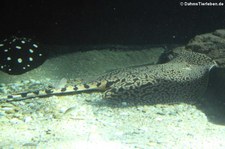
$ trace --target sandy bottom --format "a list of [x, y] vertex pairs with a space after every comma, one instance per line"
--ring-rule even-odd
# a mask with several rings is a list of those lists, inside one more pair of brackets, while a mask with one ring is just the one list
[[[206, 95], [202, 104], [192, 104], [180, 103], [169, 105], [158, 104], [156, 105], [131, 105], [125, 102], [108, 104], [107, 101], [102, 100], [101, 93], [83, 93], [79, 94], [62, 96], [54, 96], [46, 98], [37, 98], [10, 103], [2, 103], [0, 111], [0, 148], [91, 148], [119, 148], [123, 149], [130, 148], [188, 148], [221, 148], [225, 148], [225, 133], [224, 106], [216, 100], [214, 96]], [[70, 79], [74, 79], [78, 81], [92, 79], [105, 72], [118, 68], [149, 63], [154, 64], [162, 51], [162, 48], [146, 48], [142, 50], [121, 52], [107, 49], [100, 51], [96, 49], [91, 51], [70, 53], [49, 59], [40, 67], [21, 76], [10, 76], [1, 72], [0, 82], [8, 86], [18, 84], [25, 80], [31, 80], [50, 84], [63, 78]], [[17, 90], [23, 90], [23, 87]]]

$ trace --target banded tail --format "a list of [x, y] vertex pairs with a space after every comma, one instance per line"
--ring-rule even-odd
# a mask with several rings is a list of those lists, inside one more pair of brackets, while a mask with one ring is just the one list
[[107, 81], [103, 80], [101, 81], [91, 82], [89, 83], [77, 85], [73, 85], [65, 87], [58, 89], [54, 88], [52, 89], [48, 89], [32, 91], [19, 93], [8, 95], [4, 96], [0, 98], [0, 103], [5, 102], [18, 101], [31, 98], [40, 97], [45, 97], [55, 95], [59, 95], [73, 93], [77, 93], [91, 91], [95, 91], [102, 92], [106, 91], [107, 87]]

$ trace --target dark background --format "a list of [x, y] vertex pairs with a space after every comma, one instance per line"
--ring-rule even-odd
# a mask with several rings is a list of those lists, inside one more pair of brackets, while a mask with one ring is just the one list
[[220, 28], [225, 28], [225, 6], [217, 7], [197, 6], [199, 7], [183, 7], [178, 4], [182, 1], [166, 1], [136, 0], [75, 0], [70, 3], [66, 1], [28, 0], [30, 1], [16, 0], [14, 1], [7, 0], [2, 1], [0, 13], [1, 13], [0, 33], [2, 38], [12, 35], [31, 37], [40, 42], [47, 44], [71, 44], [78, 45], [101, 44], [154, 44], [185, 43], [196, 35], [198, 34], [210, 32]]

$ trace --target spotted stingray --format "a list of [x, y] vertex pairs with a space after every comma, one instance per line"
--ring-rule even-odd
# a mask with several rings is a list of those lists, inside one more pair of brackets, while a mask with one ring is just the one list
[[27, 72], [43, 64], [47, 57], [46, 54], [46, 50], [44, 50], [43, 46], [29, 38], [12, 36], [8, 38], [7, 38], [2, 41], [0, 41], [0, 71], [2, 71], [11, 75], [19, 75]]
[[170, 58], [169, 62], [153, 65], [145, 65], [126, 68], [115, 70], [111, 72], [104, 74], [95, 80], [82, 84], [74, 85], [61, 88], [57, 88], [18, 93], [10, 95], [4, 96], [0, 101], [5, 102], [30, 98], [38, 97], [42, 97], [54, 95], [66, 95], [69, 93], [75, 93], [86, 92], [90, 93], [93, 91], [98, 92], [102, 92], [103, 99], [117, 100], [122, 101], [134, 101], [140, 103], [166, 103], [184, 101], [189, 101], [201, 97], [205, 92], [207, 88], [208, 81], [209, 75], [210, 70], [215, 67], [225, 67], [219, 64], [216, 60], [213, 59], [207, 54], [196, 52], [184, 47], [173, 49], [172, 53], [167, 54]]

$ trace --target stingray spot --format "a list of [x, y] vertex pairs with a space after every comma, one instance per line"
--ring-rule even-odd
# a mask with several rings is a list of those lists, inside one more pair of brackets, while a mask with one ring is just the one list
[[101, 84], [101, 82], [98, 82], [97, 85], [98, 88]]
[[31, 53], [35, 52], [31, 49], [29, 49], [29, 52]]
[[10, 61], [11, 59], [11, 57], [7, 57], [7, 60]]
[[22, 47], [18, 46], [14, 47], [17, 49], [22, 49]]
[[66, 91], [66, 87], [64, 88], [63, 89], [62, 87], [61, 92], [65, 92]]
[[22, 58], [19, 58], [17, 59], [18, 63], [22, 63], [23, 59], [22, 61]]
[[13, 98], [13, 96], [12, 95], [8, 95], [7, 98]]
[[35, 95], [39, 95], [39, 91], [35, 91], [33, 92]]
[[89, 85], [85, 84], [84, 83], [84, 87], [87, 89], [91, 88], [90, 87]]
[[76, 91], [77, 89], [78, 91], [78, 87], [75, 85], [73, 89]]
[[52, 94], [54, 92], [51, 90], [46, 89], [45, 92], [47, 94]]
[[27, 93], [21, 93], [21, 97], [27, 97]]
[[33, 47], [38, 48], [38, 45], [37, 44], [33, 44]]
[[33, 61], [33, 58], [31, 57], [29, 57], [29, 61]]

